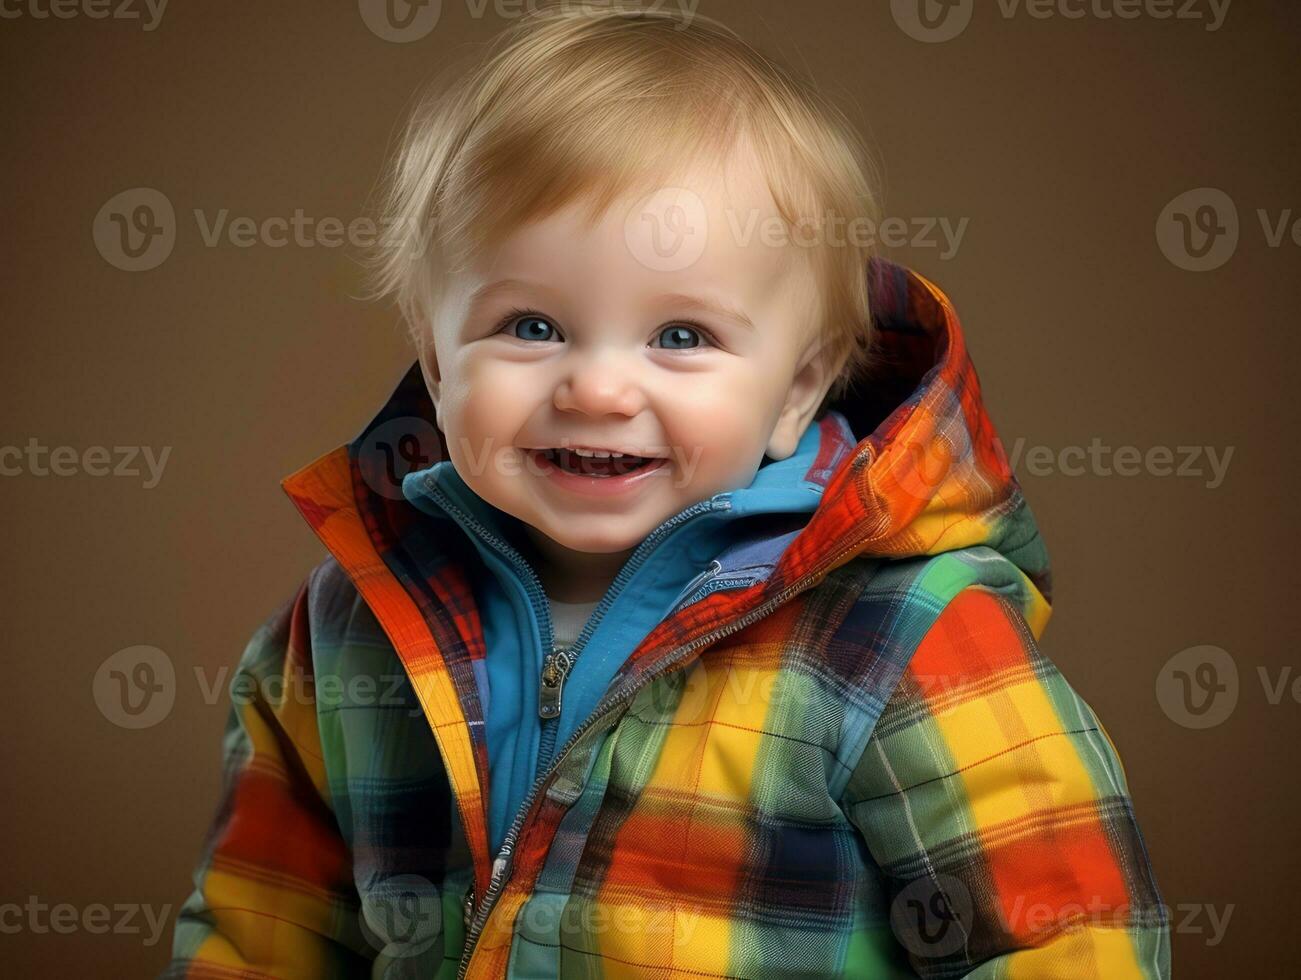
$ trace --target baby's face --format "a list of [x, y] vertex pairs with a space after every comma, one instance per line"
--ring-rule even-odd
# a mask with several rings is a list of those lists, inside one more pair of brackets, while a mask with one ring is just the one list
[[[645, 200], [616, 203], [593, 228], [582, 224], [577, 205], [517, 231], [452, 284], [435, 319], [434, 344], [422, 361], [455, 469], [479, 496], [570, 550], [599, 554], [629, 551], [672, 514], [715, 493], [749, 485], [765, 454], [777, 460], [791, 455], [831, 380], [809, 346], [818, 311], [813, 272], [795, 245], [761, 241], [759, 231], [778, 211], [756, 170], [749, 164], [733, 165], [724, 185], [721, 173], [683, 178], [690, 192], [662, 191]], [[553, 461], [536, 450], [577, 448], [627, 451], [656, 459], [624, 476], [568, 474], [572, 456]]]

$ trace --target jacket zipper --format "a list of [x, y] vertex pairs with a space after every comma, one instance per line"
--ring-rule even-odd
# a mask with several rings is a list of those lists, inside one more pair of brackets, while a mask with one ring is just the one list
[[636, 693], [652, 681], [664, 676], [696, 650], [748, 626], [803, 589], [826, 570], [835, 567], [842, 558], [858, 550], [860, 544], [846, 547], [816, 566], [808, 573], [748, 613], [674, 651], [667, 656], [656, 671], [607, 701], [603, 700], [589, 716], [572, 734], [556, 755], [554, 762], [534, 783], [503, 841], [502, 847], [494, 862], [489, 884], [481, 903], [474, 902], [472, 893], [466, 909], [473, 909], [457, 974], [457, 980], [464, 980], [479, 936], [512, 869], [515, 845], [542, 786], [559, 767], [565, 756], [583, 735], [603, 719], [631, 701]]
[[676, 609], [679, 604], [690, 597], [694, 591], [698, 588], [708, 579], [722, 570], [722, 564], [715, 558], [703, 571], [696, 576], [684, 587], [675, 601], [672, 608]]
[[573, 664], [573, 657], [567, 647], [560, 645], [553, 645], [551, 652], [546, 656], [540, 677], [539, 696], [539, 717], [544, 720], [558, 718], [561, 710], [561, 701], [564, 681]]
[[[572, 670], [579, 652], [605, 612], [604, 604], [594, 610], [573, 646], [567, 647], [553, 644], [551, 652], [544, 661], [539, 688], [539, 715], [542, 727], [537, 764], [539, 770], [545, 769], [551, 758], [558, 731], [564, 682]], [[679, 600], [689, 596], [702, 584], [722, 569], [721, 563], [715, 559], [689, 582], [679, 595]], [[623, 584], [617, 577], [611, 590], [617, 595], [622, 588]]]
[[539, 680], [539, 705], [540, 733], [535, 772], [544, 768], [553, 751], [558, 734], [563, 684], [573, 664], [573, 648], [552, 644], [551, 653], [546, 656]]
[[[536, 770], [543, 772], [551, 761], [559, 725], [564, 683], [613, 600], [642, 565], [650, 551], [675, 528], [700, 515], [730, 508], [730, 499], [718, 500], [711, 498], [688, 508], [664, 522], [647, 536], [618, 574], [590, 616], [573, 644], [567, 648], [552, 644], [551, 653], [544, 658], [539, 687], [539, 716], [543, 722]], [[527, 562], [521, 565], [527, 570]]]
[[[519, 552], [454, 502], [430, 475], [425, 481], [425, 487], [445, 511], [453, 514], [516, 567], [524, 580], [529, 599], [535, 610], [540, 610], [543, 650], [547, 650], [540, 673], [539, 698], [540, 737], [536, 771], [542, 772], [550, 763], [558, 731], [564, 682], [571, 672], [588, 639], [608, 608], [659, 541], [680, 525], [702, 514], [730, 510], [730, 495], [717, 495], [687, 508], [665, 521], [649, 534], [626, 563], [586, 622], [582, 631], [572, 646], [564, 649], [554, 644], [554, 631], [549, 602], [535, 573]], [[706, 576], [717, 563], [713, 562], [696, 580]]]

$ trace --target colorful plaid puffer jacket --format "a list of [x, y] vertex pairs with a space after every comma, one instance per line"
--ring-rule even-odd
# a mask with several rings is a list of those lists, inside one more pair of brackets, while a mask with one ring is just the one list
[[859, 440], [829, 478], [819, 506], [795, 535], [777, 530], [719, 556], [713, 581], [677, 605], [629, 656], [598, 705], [540, 775], [497, 854], [488, 852], [487, 753], [474, 664], [486, 655], [463, 549], [395, 491], [411, 446], [446, 452], [416, 366], [358, 438], [285, 479], [283, 487], [330, 554], [251, 639], [231, 684], [223, 796], [176, 928], [168, 977], [776, 978], [787, 977], [1157, 978], [1169, 976], [1169, 927], [1115, 748], [1097, 717], [1038, 647], [1052, 599], [1046, 549], [986, 412], [955, 312], [941, 290], [918, 274], [879, 259], [869, 269], [885, 372], [855, 399], [836, 403]]

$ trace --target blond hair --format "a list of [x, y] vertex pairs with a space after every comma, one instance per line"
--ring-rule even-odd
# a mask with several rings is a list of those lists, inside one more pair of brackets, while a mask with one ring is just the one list
[[[752, 48], [725, 25], [701, 15], [568, 0], [528, 12], [492, 40], [483, 56], [446, 86], [417, 95], [392, 164], [380, 189], [379, 240], [363, 260], [369, 269], [369, 298], [395, 297], [417, 349], [423, 350], [443, 282], [481, 249], [501, 241], [512, 228], [544, 218], [574, 201], [588, 201], [590, 221], [626, 196], [671, 185], [693, 163], [722, 164], [742, 138], [753, 146], [786, 229], [798, 237], [800, 224], [833, 216], [842, 229], [879, 221], [877, 165], [851, 123], [815, 86]], [[820, 299], [816, 327], [828, 366], [846, 362], [827, 397], [838, 397], [871, 361], [872, 341], [867, 269], [873, 243], [822, 234], [806, 248], [815, 268]]]

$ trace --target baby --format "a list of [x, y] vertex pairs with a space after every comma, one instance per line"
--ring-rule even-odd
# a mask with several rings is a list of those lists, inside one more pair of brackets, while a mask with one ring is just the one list
[[470, 69], [418, 101], [382, 200], [387, 236], [374, 258], [375, 293], [397, 298], [419, 357], [360, 437], [285, 479], [284, 487], [330, 554], [252, 638], [233, 683], [224, 797], [175, 933], [170, 977], [250, 977], [1168, 977], [1168, 925], [1116, 753], [1099, 720], [1036, 645], [1048, 618], [1051, 580], [1045, 547], [984, 407], [956, 314], [936, 285], [878, 257], [863, 232], [879, 220], [877, 169], [847, 120], [816, 89], [704, 16], [565, 2], [522, 17]]

